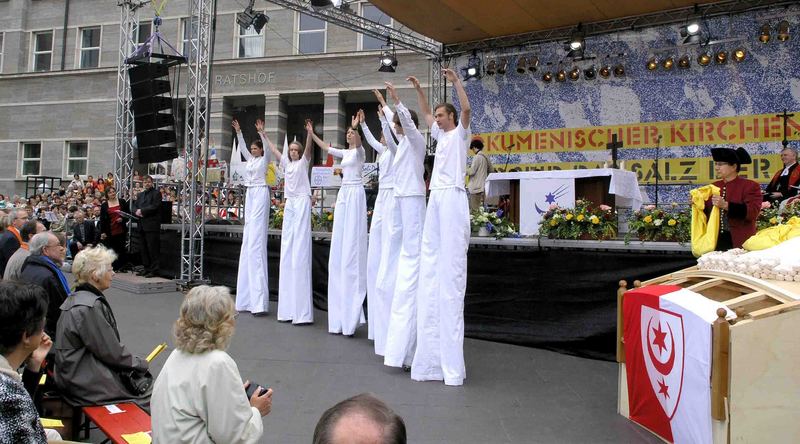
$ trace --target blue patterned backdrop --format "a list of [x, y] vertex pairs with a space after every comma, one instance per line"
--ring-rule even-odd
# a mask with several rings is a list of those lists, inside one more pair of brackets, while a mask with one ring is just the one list
[[[578, 66], [585, 68], [592, 64], [599, 66], [608, 54], [625, 54], [618, 60], [625, 65], [626, 75], [621, 78], [601, 78], [573, 81], [544, 83], [541, 76], [547, 62], [555, 63], [550, 68], [556, 72], [559, 60], [566, 60], [562, 43], [547, 44], [531, 50], [530, 54], [539, 56], [541, 63], [537, 73], [519, 74], [515, 71], [517, 56], [510, 57], [506, 75], [483, 76], [482, 80], [466, 82], [466, 88], [473, 109], [472, 130], [474, 134], [527, 130], [580, 127], [774, 113], [800, 108], [800, 7], [794, 6], [788, 9], [771, 10], [705, 20], [705, 27], [714, 40], [742, 39], [712, 46], [712, 50], [724, 48], [730, 53], [739, 46], [748, 51], [745, 60], [739, 64], [730, 59], [726, 65], [711, 64], [704, 67], [697, 65], [698, 45], [675, 48], [681, 40], [678, 25], [666, 26], [588, 38], [586, 54], [599, 57], [592, 62], [579, 62]], [[604, 151], [571, 151], [571, 152], [516, 154], [511, 156], [509, 163], [530, 163], [584, 161], [605, 161], [609, 154]], [[646, 61], [663, 48], [671, 48], [676, 60], [685, 53], [691, 57], [691, 68], [647, 71]], [[708, 146], [662, 147], [660, 157], [709, 157]], [[659, 202], [685, 201], [689, 186], [669, 186], [661, 188]], [[620, 159], [654, 159], [655, 148], [620, 149]], [[781, 150], [780, 142], [744, 145], [753, 154], [775, 154]], [[777, 24], [783, 18], [787, 19], [793, 32], [789, 41], [781, 42], [777, 39]], [[758, 41], [760, 27], [766, 23], [771, 24], [772, 38], [767, 45]], [[493, 162], [501, 165], [507, 161], [504, 155], [494, 155]], [[460, 68], [466, 65], [467, 57], [462, 57], [454, 64]], [[645, 186], [645, 190], [652, 200], [652, 186]], [[564, 65], [568, 72], [573, 65], [570, 61]]]

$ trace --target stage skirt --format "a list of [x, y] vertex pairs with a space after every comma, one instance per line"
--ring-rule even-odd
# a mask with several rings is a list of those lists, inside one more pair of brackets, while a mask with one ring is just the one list
[[336, 202], [329, 259], [328, 282], [328, 329], [330, 333], [341, 333], [345, 335], [353, 335], [359, 323], [364, 323], [362, 304], [366, 295], [367, 239], [367, 221], [366, 198], [363, 185], [353, 185], [345, 184], [339, 190]]
[[287, 197], [284, 208], [281, 243], [277, 319], [282, 322], [291, 320], [293, 324], [309, 323], [313, 322], [312, 285], [311, 274], [311, 256], [312, 252], [311, 237], [311, 223], [310, 219], [311, 209], [310, 197], [306, 195], [295, 197]]
[[418, 381], [443, 380], [448, 385], [462, 385], [466, 375], [463, 351], [464, 329], [464, 301], [467, 273], [467, 255], [470, 233], [469, 211], [466, 190], [459, 188], [432, 189], [427, 209], [422, 239], [417, 318], [417, 347], [412, 365], [411, 378]]
[[268, 186], [249, 186], [246, 193], [245, 223], [239, 261], [236, 296], [236, 311], [248, 311], [255, 314], [269, 312], [269, 297], [267, 255], [267, 240], [269, 220], [270, 191]]

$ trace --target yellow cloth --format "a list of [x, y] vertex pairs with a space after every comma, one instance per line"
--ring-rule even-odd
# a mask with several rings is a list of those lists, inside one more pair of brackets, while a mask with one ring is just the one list
[[714, 195], [720, 195], [720, 189], [714, 185], [707, 185], [690, 191], [692, 207], [691, 224], [691, 239], [692, 253], [696, 258], [715, 249], [718, 239], [720, 223], [720, 212], [718, 207], [713, 206], [710, 214], [707, 219], [705, 212], [705, 202]]
[[64, 425], [62, 421], [57, 419], [45, 418], [40, 418], [40, 424], [41, 422], [43, 428], [60, 428], [64, 427]]
[[794, 216], [787, 221], [787, 223], [766, 228], [761, 230], [751, 237], [743, 244], [743, 248], [750, 251], [755, 251], [770, 248], [790, 239], [800, 236], [800, 217]]
[[267, 167], [266, 176], [266, 183], [270, 186], [276, 186], [279, 181], [277, 175], [277, 168], [274, 162], [270, 162]]

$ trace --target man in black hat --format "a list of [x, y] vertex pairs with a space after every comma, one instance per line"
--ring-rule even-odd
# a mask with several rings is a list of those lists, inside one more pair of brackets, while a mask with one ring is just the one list
[[744, 148], [740, 147], [736, 149], [728, 148], [712, 148], [711, 152], [715, 165], [716, 174], [721, 179], [712, 184], [720, 188], [720, 195], [712, 197], [706, 204], [707, 212], [711, 210], [711, 206], [717, 206], [720, 210], [720, 231], [716, 248], [717, 252], [735, 248], [740, 248], [747, 239], [756, 233], [756, 222], [762, 205], [762, 195], [760, 186], [757, 182], [740, 177], [739, 173], [741, 165], [752, 163], [751, 157]]

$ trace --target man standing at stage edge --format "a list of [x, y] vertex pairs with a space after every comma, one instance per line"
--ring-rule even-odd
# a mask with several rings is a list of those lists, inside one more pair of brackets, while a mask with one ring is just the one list
[[[418, 381], [443, 380], [446, 385], [459, 386], [463, 384], [466, 374], [463, 352], [464, 328], [464, 299], [466, 287], [467, 255], [470, 233], [469, 212], [464, 180], [466, 173], [466, 157], [470, 137], [470, 122], [471, 108], [461, 81], [452, 69], [444, 69], [443, 74], [446, 79], [454, 84], [461, 108], [460, 117], [452, 103], [443, 103], [436, 106], [432, 116], [426, 100], [420, 100], [421, 111], [437, 143], [434, 165], [430, 183], [430, 196], [423, 230], [418, 297], [418, 310], [417, 347], [412, 366], [411, 378]], [[417, 85], [417, 93], [422, 93]]]
[[139, 246], [144, 269], [139, 274], [149, 278], [157, 276], [159, 266], [160, 244], [160, 219], [161, 195], [154, 186], [152, 177], [148, 175], [144, 177], [144, 191], [138, 194], [135, 203], [135, 215], [140, 219], [137, 221], [140, 241]]
[[479, 138], [470, 142], [470, 148], [475, 154], [471, 164], [467, 171], [467, 175], [469, 178], [468, 188], [469, 198], [469, 209], [472, 213], [485, 204], [485, 184], [487, 176], [493, 171], [491, 162], [483, 152], [484, 144]]

